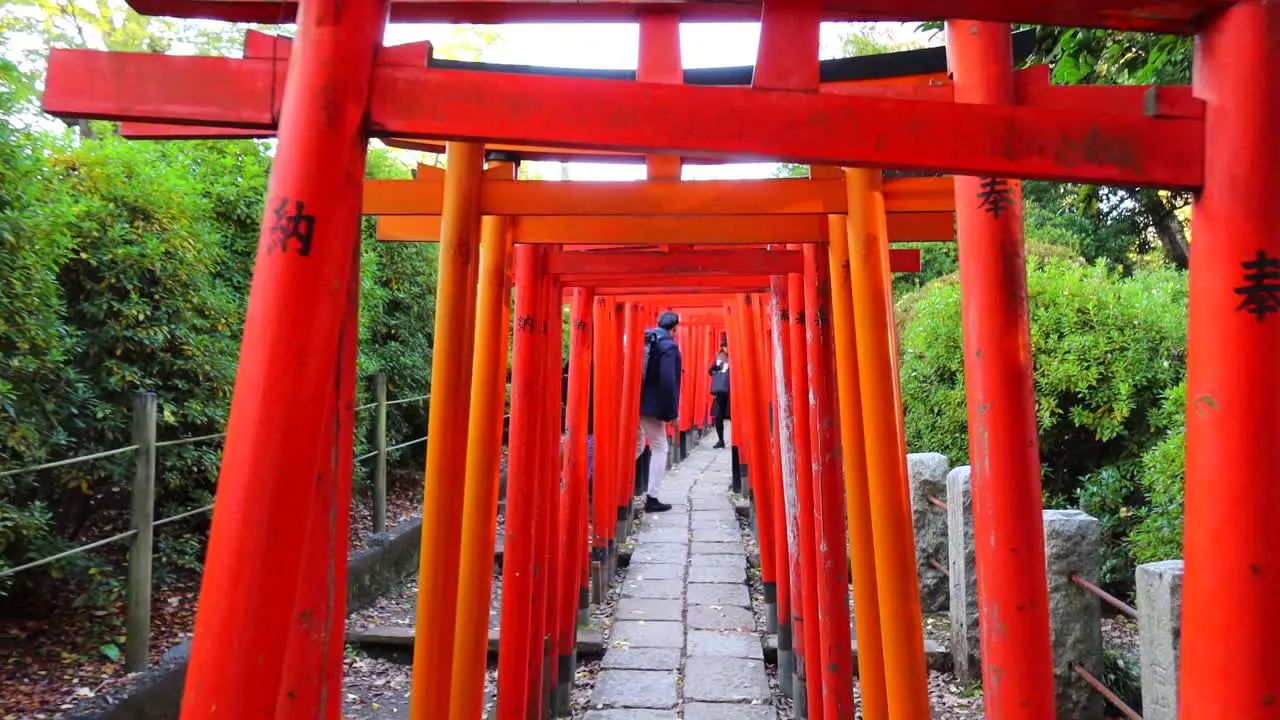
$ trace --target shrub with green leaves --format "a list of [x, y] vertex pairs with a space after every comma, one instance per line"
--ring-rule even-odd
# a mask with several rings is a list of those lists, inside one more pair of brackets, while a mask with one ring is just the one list
[[[1104, 581], [1130, 583], [1132, 570], [1127, 542], [1136, 525], [1153, 519], [1146, 496], [1157, 481], [1145, 479], [1162, 459], [1148, 454], [1159, 443], [1172, 441], [1168, 398], [1185, 376], [1187, 278], [1176, 270], [1140, 268], [1128, 277], [1106, 267], [1059, 257], [1041, 256], [1028, 261], [1028, 286], [1041, 462], [1047, 503], [1058, 506], [1079, 505], [1102, 520], [1106, 552]], [[941, 451], [959, 465], [968, 459], [964, 358], [960, 314], [960, 283], [948, 276], [903, 299], [898, 307], [905, 308], [901, 340], [901, 374], [908, 446], [913, 452]], [[1161, 487], [1181, 484], [1171, 467], [1165, 469]], [[1161, 512], [1159, 522], [1168, 522], [1168, 512]]]

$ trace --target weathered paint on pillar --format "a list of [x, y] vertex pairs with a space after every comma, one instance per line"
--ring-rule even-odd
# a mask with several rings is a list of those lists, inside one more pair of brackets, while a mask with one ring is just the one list
[[[350, 337], [344, 327], [355, 311], [359, 285], [359, 204], [367, 138], [364, 121], [375, 55], [387, 13], [387, 2], [339, 3], [316, 0], [300, 15], [298, 36], [281, 107], [279, 142], [268, 188], [218, 489], [188, 678], [184, 690], [183, 718], [250, 720], [274, 717], [281, 686], [292, 682], [283, 669], [297, 604], [293, 593], [306, 563], [301, 547], [261, 553], [278, 537], [303, 537], [310, 513], [297, 512], [298, 497], [310, 497], [316, 480], [335, 488], [325, 514], [343, 507], [342, 469], [350, 464], [350, 433], [343, 434]], [[337, 580], [345, 569], [345, 540], [337, 540], [344, 523], [334, 520], [329, 540], [339, 544], [325, 560]], [[327, 706], [307, 708], [314, 717], [336, 717], [342, 701], [331, 696]], [[345, 618], [341, 601], [334, 602], [321, 622], [329, 629]], [[255, 663], [227, 663], [226, 657], [254, 657]], [[281, 593], [257, 592], [268, 585], [287, 589]]]
[[851, 631], [849, 612], [849, 561], [845, 531], [845, 500], [841, 466], [830, 299], [830, 279], [826, 254], [813, 245], [806, 245], [803, 250], [807, 316], [806, 321], [807, 366], [811, 384], [811, 442], [814, 467], [814, 510], [819, 609], [821, 628], [824, 714], [828, 718], [848, 718], [853, 716]]
[[528, 677], [527, 658], [533, 650], [531, 598], [534, 591], [534, 540], [537, 493], [536, 470], [539, 415], [540, 345], [536, 331], [535, 315], [543, 293], [541, 260], [536, 246], [517, 245], [515, 249], [515, 296], [510, 429], [508, 447], [508, 473], [521, 481], [509, 483], [506, 508], [500, 643], [498, 692], [496, 717], [502, 720], [524, 719], [529, 685], [535, 679]]
[[865, 720], [887, 720], [888, 716], [873, 537], [863, 428], [861, 389], [858, 376], [856, 332], [854, 325], [847, 222], [860, 228], [873, 224], [878, 228], [879, 217], [867, 215], [864, 204], [850, 208], [850, 216], [829, 216], [829, 250], [835, 349], [846, 502], [858, 653], [858, 672], [862, 715]]
[[[888, 243], [881, 223], [867, 224], [859, 229], [849, 228], [850, 264], [867, 467], [889, 716], [897, 720], [927, 720], [930, 716], [913, 538], [907, 491], [906, 463], [901, 435], [902, 425], [895, 369]], [[846, 171], [849, 206], [867, 218], [884, 217], [881, 177], [879, 170], [850, 169]]]
[[[1053, 662], [1050, 650], [1039, 455], [1027, 301], [1021, 183], [999, 178], [955, 177], [955, 189], [959, 250], [967, 400], [980, 608], [985, 709], [992, 720], [1019, 718], [1039, 720], [1055, 716]], [[956, 102], [1007, 105], [1016, 104], [1009, 25], [956, 20], [947, 22], [948, 58], [954, 77]]]
[[819, 606], [818, 589], [818, 565], [814, 513], [815, 501], [811, 438], [812, 428], [810, 416], [811, 400], [810, 378], [808, 374], [806, 336], [807, 312], [803, 274], [793, 273], [788, 276], [788, 303], [791, 313], [789, 340], [794, 449], [796, 460], [799, 519], [798, 540], [801, 551], [799, 563], [802, 583], [802, 621], [804, 657], [804, 690], [807, 694], [806, 711], [810, 720], [820, 720], [824, 717]]
[[1184, 557], [1186, 565], [1180, 711], [1185, 720], [1216, 718], [1272, 718], [1280, 716], [1280, 669], [1270, 641], [1280, 636], [1280, 555], [1280, 524], [1274, 514], [1280, 506], [1280, 485], [1276, 478], [1276, 449], [1280, 444], [1280, 374], [1276, 372], [1280, 349], [1280, 186], [1280, 139], [1275, 131], [1280, 117], [1280, 5], [1250, 0], [1227, 7], [1198, 37], [1193, 88], [1206, 105], [1206, 162], [1204, 186], [1193, 207], [1189, 316]]

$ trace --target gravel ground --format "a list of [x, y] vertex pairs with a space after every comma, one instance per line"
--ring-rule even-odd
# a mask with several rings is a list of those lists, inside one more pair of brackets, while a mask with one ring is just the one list
[[1105, 649], [1124, 652], [1135, 655], [1139, 654], [1139, 644], [1138, 627], [1136, 622], [1124, 616], [1117, 615], [1113, 617], [1103, 617], [1102, 626], [1103, 641]]

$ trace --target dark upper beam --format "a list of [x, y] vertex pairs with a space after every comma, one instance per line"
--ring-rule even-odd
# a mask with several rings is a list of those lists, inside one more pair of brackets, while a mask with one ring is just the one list
[[[829, 21], [903, 21], [957, 18], [1030, 24], [1080, 26], [1188, 34], [1230, 4], [1230, 0], [985, 0], [823, 0], [824, 18]], [[516, 22], [635, 22], [644, 13], [656, 11], [679, 12], [685, 21], [758, 22], [761, 16], [760, 0], [578, 0], [569, 3], [562, 0], [392, 0], [390, 18], [394, 22], [497, 24]], [[142, 14], [268, 24], [295, 23], [298, 2], [267, 0], [128, 0], [130, 6]]]

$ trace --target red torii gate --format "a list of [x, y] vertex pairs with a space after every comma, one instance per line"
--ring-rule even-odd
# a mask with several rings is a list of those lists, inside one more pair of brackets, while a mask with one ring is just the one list
[[[60, 51], [51, 56], [46, 108], [62, 115], [278, 130], [280, 136], [246, 326], [205, 583], [230, 597], [252, 597], [266, 578], [300, 589], [298, 602], [246, 617], [231, 606], [205, 603], [188, 678], [187, 717], [312, 717], [343, 634], [331, 594], [307, 591], [342, 582], [331, 548], [345, 521], [321, 512], [342, 497], [351, 421], [357, 264], [353, 252], [365, 141], [370, 135], [498, 141], [555, 147], [766, 157], [819, 164], [937, 170], [973, 175], [1158, 186], [1196, 189], [1189, 353], [1185, 613], [1181, 712], [1188, 718], [1260, 718], [1273, 716], [1280, 690], [1280, 667], [1261, 646], [1280, 629], [1273, 599], [1280, 594], [1279, 526], [1268, 515], [1280, 502], [1265, 448], [1275, 446], [1280, 420], [1274, 359], [1280, 352], [1277, 289], [1280, 164], [1257, 160], [1280, 156], [1274, 129], [1280, 95], [1280, 6], [1261, 0], [1096, 0], [1031, 4], [1007, 0], [849, 0], [763, 4], [762, 49], [752, 89], [474, 73], [376, 63], [378, 40], [389, 10], [393, 20], [631, 19], [648, 10], [686, 13], [689, 19], [755, 19], [761, 2], [674, 3], [396, 2], [307, 0], [289, 70], [279, 61], [154, 57]], [[1050, 718], [1053, 704], [1045, 622], [1037, 457], [1017, 183], [973, 177], [956, 179], [977, 529], [982, 603], [985, 695], [991, 718]], [[1194, 113], [1172, 114], [1142, 114], [1098, 106], [1050, 109], [1017, 103], [1004, 22], [1044, 23], [1198, 34]], [[955, 79], [952, 99], [909, 99], [815, 92], [816, 26], [824, 19], [942, 19], [959, 14], [974, 21], [948, 21], [948, 46]], [[465, 406], [463, 335], [466, 307], [441, 312], [433, 384], [443, 408]], [[142, 12], [272, 22], [289, 19], [296, 6], [255, 0], [134, 0]], [[463, 290], [471, 229], [451, 226], [446, 212], [440, 286], [444, 298]], [[269, 515], [277, 533], [303, 532], [313, 523], [305, 562], [256, 553]], [[312, 513], [283, 518], [269, 513], [291, 504], [302, 488], [315, 488]], [[461, 178], [446, 193], [446, 207], [460, 211], [474, 202]], [[883, 326], [888, 317], [876, 303], [854, 303], [853, 312]], [[973, 201], [997, 190], [1013, 203], [990, 213]], [[463, 175], [482, 158], [464, 152], [450, 161]], [[293, 606], [324, 622], [297, 626], [287, 616]], [[313, 446], [291, 448], [282, 438], [321, 437]], [[226, 653], [262, 659], [265, 664], [225, 662]], [[458, 418], [432, 416], [432, 433]]]

